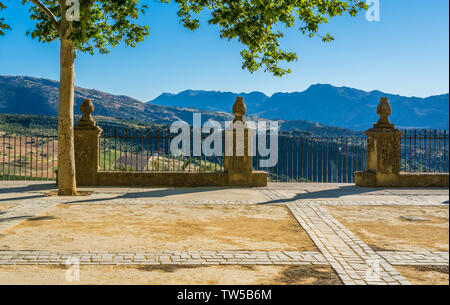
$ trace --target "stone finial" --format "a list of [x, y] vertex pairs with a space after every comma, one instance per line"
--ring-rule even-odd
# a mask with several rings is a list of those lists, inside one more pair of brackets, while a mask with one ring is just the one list
[[78, 124], [78, 126], [96, 126], [96, 124], [91, 114], [93, 113], [94, 109], [95, 109], [93, 104], [90, 99], [84, 99], [80, 107], [80, 110], [82, 114], [82, 116]]
[[243, 118], [245, 115], [247, 111], [246, 105], [245, 105], [243, 97], [237, 97], [235, 103], [233, 107], [233, 112], [235, 116], [233, 123], [240, 121], [243, 123], [245, 123], [244, 119]]
[[379, 128], [392, 128], [395, 126], [390, 122], [389, 117], [391, 115], [392, 109], [390, 105], [387, 97], [382, 97], [379, 104], [377, 108], [377, 114], [378, 114], [380, 118], [378, 122], [374, 125], [374, 127]]

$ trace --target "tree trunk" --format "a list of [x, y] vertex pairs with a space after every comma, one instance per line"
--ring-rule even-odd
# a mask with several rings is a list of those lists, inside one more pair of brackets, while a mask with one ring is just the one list
[[58, 194], [62, 196], [73, 196], [77, 194], [76, 186], [75, 169], [74, 142], [74, 133], [73, 135], [74, 119], [73, 115], [74, 107], [74, 85], [75, 73], [74, 69], [75, 53], [75, 49], [71, 41], [64, 37], [60, 38], [60, 77], [59, 100], [58, 131], [58, 185], [59, 189]]

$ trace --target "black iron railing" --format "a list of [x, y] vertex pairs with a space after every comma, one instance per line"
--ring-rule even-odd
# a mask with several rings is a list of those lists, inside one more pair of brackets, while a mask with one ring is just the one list
[[[278, 162], [273, 167], [263, 167], [260, 161], [268, 157], [262, 158], [257, 149], [253, 162], [253, 169], [269, 171], [269, 181], [292, 182], [354, 183], [354, 171], [366, 170], [367, 142], [365, 137], [319, 137], [283, 135], [278, 136]], [[176, 135], [170, 133], [168, 129], [136, 130], [111, 129], [101, 135], [99, 148], [100, 170], [111, 171], [224, 171], [225, 140], [222, 133], [221, 155], [204, 156], [203, 148], [201, 156], [194, 156], [192, 131], [190, 137], [190, 157], [173, 155], [170, 149], [171, 142]], [[0, 137], [0, 180], [56, 180], [57, 158], [57, 137], [51, 136], [32, 137], [5, 135]], [[447, 131], [411, 130], [404, 130], [401, 139], [400, 159], [401, 171], [412, 172], [426, 172], [449, 173], [449, 139]], [[267, 149], [271, 145], [269, 137], [266, 137]], [[259, 145], [260, 138], [256, 137], [255, 148]], [[202, 134], [202, 141], [210, 135]]]
[[[198, 156], [194, 156], [193, 146], [192, 148], [193, 139], [192, 132], [190, 135], [190, 156], [185, 156], [172, 153], [170, 148], [171, 142], [176, 135], [171, 134], [168, 129], [136, 130], [111, 129], [108, 133], [103, 133], [100, 143], [100, 170], [105, 171], [186, 171], [224, 171], [223, 145], [222, 148], [222, 154], [209, 156], [202, 154]], [[209, 135], [202, 134], [202, 141]]]
[[24, 136], [14, 136], [2, 135], [0, 139], [0, 180], [56, 180], [55, 170], [57, 169], [57, 137], [49, 136], [28, 137]]
[[280, 135], [278, 138], [278, 162], [274, 167], [266, 168], [259, 166], [260, 158], [257, 156], [254, 160], [254, 168], [264, 170], [269, 172], [269, 179], [272, 181], [287, 182], [305, 182], [328, 183], [354, 183], [354, 171], [365, 170], [366, 158], [366, 147], [367, 145], [365, 137], [304, 137]]
[[400, 163], [401, 171], [410, 172], [424, 172], [449, 173], [449, 139], [447, 131], [410, 129], [405, 131], [404, 129], [401, 140], [401, 150]]

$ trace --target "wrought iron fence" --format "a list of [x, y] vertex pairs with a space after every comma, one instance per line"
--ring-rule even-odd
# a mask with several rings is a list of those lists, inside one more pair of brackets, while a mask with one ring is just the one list
[[408, 130], [404, 130], [401, 139], [401, 152], [400, 163], [401, 171], [410, 172], [426, 172], [449, 173], [449, 139], [447, 131], [410, 129]]
[[[269, 171], [269, 180], [284, 182], [354, 183], [354, 171], [366, 170], [367, 142], [365, 137], [318, 137], [283, 135], [278, 136], [278, 163], [271, 168], [261, 167], [261, 158], [258, 153], [253, 159], [253, 169]], [[170, 134], [168, 129], [136, 130], [111, 129], [102, 134], [100, 141], [100, 170], [112, 171], [224, 171], [224, 139], [222, 134], [222, 156], [193, 156], [193, 148], [191, 147], [191, 157], [175, 156], [170, 152], [170, 144], [175, 135]], [[32, 137], [5, 135], [0, 137], [0, 180], [56, 180], [57, 158], [57, 137], [51, 136]], [[449, 139], [447, 131], [411, 130], [404, 130], [401, 139], [400, 160], [401, 170], [409, 172], [449, 172]], [[203, 140], [210, 135], [202, 134]], [[259, 137], [255, 139], [258, 146]], [[191, 132], [191, 143], [193, 143]]]
[[[108, 133], [103, 133], [100, 143], [100, 169], [104, 171], [184, 171], [188, 172], [195, 171], [224, 171], [223, 145], [222, 148], [222, 156], [205, 156], [203, 153], [196, 157], [191, 144], [191, 150], [190, 157], [173, 155], [170, 149], [170, 143], [175, 136], [170, 133], [168, 129], [135, 130], [111, 129]], [[190, 143], [193, 143], [192, 131], [190, 137]], [[202, 134], [202, 140], [209, 135]]]
[[[365, 165], [366, 151], [366, 139], [362, 137], [332, 137], [328, 138], [308, 137], [301, 137], [281, 135], [278, 138], [278, 161], [276, 166], [268, 168], [260, 165], [261, 158], [257, 152], [253, 160], [253, 168], [257, 170], [265, 170], [269, 172], [270, 181], [296, 182], [354, 183], [354, 171], [363, 170]], [[205, 156], [202, 151], [202, 155], [196, 157], [174, 156], [170, 151], [170, 143], [174, 136], [166, 128], [147, 131], [113, 130], [102, 135], [100, 149], [100, 169], [108, 171], [224, 171], [224, 162], [225, 140], [222, 132], [221, 156]], [[209, 135], [202, 135], [202, 141]], [[254, 145], [258, 146], [258, 136]], [[191, 156], [193, 155], [193, 147], [191, 147]], [[191, 144], [193, 139], [191, 133]], [[266, 143], [270, 143], [268, 139]]]
[[57, 137], [51, 136], [28, 137], [24, 136], [12, 136], [4, 135], [0, 137], [0, 162], [0, 180], [56, 180], [55, 170], [57, 169]]
[[365, 170], [366, 150], [367, 145], [365, 137], [307, 137], [280, 135], [278, 138], [278, 162], [275, 167], [267, 168], [263, 168], [259, 166], [259, 157], [254, 158], [254, 168], [268, 171], [270, 180], [280, 182], [305, 182], [328, 183], [354, 183], [354, 171]]

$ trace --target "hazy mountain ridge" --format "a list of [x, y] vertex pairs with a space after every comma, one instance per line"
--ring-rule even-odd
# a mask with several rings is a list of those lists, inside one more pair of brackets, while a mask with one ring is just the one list
[[[269, 97], [262, 93], [256, 92], [245, 94], [238, 94], [230, 92], [221, 92], [199, 91], [187, 90], [179, 94], [164, 94], [155, 100], [170, 99], [176, 98], [172, 102], [178, 103], [180, 96], [188, 98], [185, 107], [159, 105], [151, 103], [144, 103], [130, 97], [109, 94], [98, 90], [76, 87], [75, 94], [75, 114], [80, 114], [79, 109], [81, 101], [85, 98], [91, 98], [96, 108], [94, 115], [126, 121], [132, 121], [156, 124], [169, 124], [179, 119], [192, 123], [192, 113], [197, 112], [202, 112], [202, 122], [213, 119], [222, 123], [233, 118], [231, 111], [236, 96], [241, 95], [245, 98], [249, 114], [248, 120], [265, 120], [258, 117], [275, 119], [282, 118], [279, 122], [283, 131], [291, 131], [318, 136], [358, 136], [362, 134], [342, 127], [346, 125], [336, 125], [341, 127], [332, 127], [330, 123], [304, 119], [287, 120], [283, 117], [301, 117], [305, 111], [301, 111], [296, 116], [291, 108], [285, 114], [276, 109], [283, 106], [281, 101], [277, 103], [269, 103], [268, 99], [283, 99], [283, 95], [296, 96], [301, 96], [303, 93], [279, 93]], [[0, 113], [22, 114], [46, 116], [56, 116], [58, 109], [58, 81], [24, 76], [0, 76]], [[340, 88], [341, 96], [347, 96], [347, 100], [353, 99], [359, 102], [362, 96], [373, 94], [354, 89]], [[375, 110], [378, 102], [373, 102], [369, 107], [365, 124], [370, 127], [371, 123], [377, 120]], [[416, 107], [415, 112], [425, 116], [436, 112], [436, 106], [431, 107]], [[318, 107], [317, 113], [327, 116], [329, 111], [323, 111], [324, 107]], [[442, 96], [427, 98], [430, 99], [437, 98], [437, 103], [441, 103]], [[199, 111], [196, 106], [203, 104], [206, 109]], [[448, 127], [448, 103], [447, 105], [446, 119]], [[348, 117], [354, 117], [353, 112], [348, 114]], [[327, 85], [318, 85], [333, 88], [337, 88]], [[261, 114], [256, 117], [251, 115]], [[398, 124], [394, 117], [393, 121]]]
[[[103, 92], [93, 89], [86, 89], [79, 87], [75, 87], [75, 114], [80, 114], [79, 107], [84, 98], [91, 98], [95, 108], [95, 115], [118, 118], [127, 120], [150, 121], [157, 124], [169, 124], [179, 119], [192, 122], [192, 112], [201, 112], [204, 120], [213, 119], [219, 121], [230, 120], [233, 115], [223, 112], [201, 111], [190, 108], [174, 107], [155, 105], [148, 103], [144, 103], [130, 97], [114, 95]], [[52, 116], [56, 116], [58, 111], [58, 105], [59, 83], [51, 80], [24, 76], [0, 76], [0, 113], [25, 114]]]
[[276, 93], [269, 97], [262, 92], [239, 93], [193, 90], [188, 90], [175, 94], [163, 94], [148, 103], [171, 106], [183, 105], [208, 110], [223, 110], [231, 107], [236, 96], [243, 96], [247, 105], [248, 113], [269, 119], [280, 119], [289, 121], [296, 120], [315, 122], [332, 126], [338, 126], [358, 130], [364, 130], [370, 128], [377, 119], [376, 110], [380, 97], [388, 97], [393, 109], [391, 119], [399, 128], [426, 128], [447, 129], [449, 122], [449, 94], [438, 95], [425, 98], [407, 97], [382, 92], [377, 90], [369, 92], [347, 87], [335, 87], [331, 85], [318, 84], [311, 86], [303, 92], [281, 93]]

